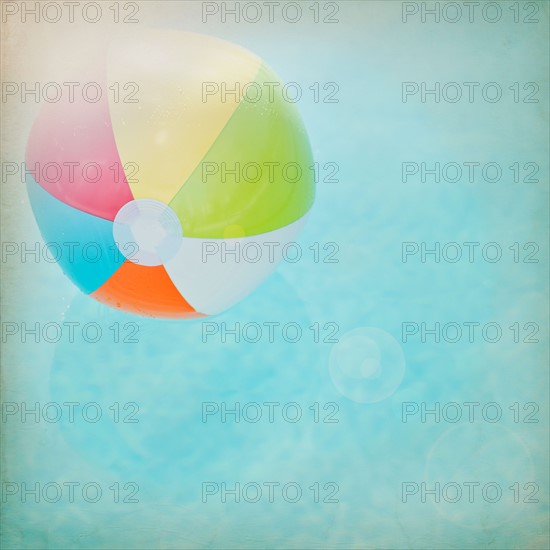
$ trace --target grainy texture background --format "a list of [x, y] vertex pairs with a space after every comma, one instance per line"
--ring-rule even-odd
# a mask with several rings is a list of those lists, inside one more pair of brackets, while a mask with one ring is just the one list
[[[2, 23], [2, 77], [4, 82], [61, 82], [74, 63], [86, 63], [86, 53], [112, 37], [158, 27], [206, 33], [238, 43], [262, 57], [285, 81], [299, 82], [305, 95], [299, 103], [317, 162], [338, 162], [338, 183], [319, 182], [316, 202], [300, 241], [305, 251], [313, 243], [337, 242], [339, 263], [288, 262], [241, 304], [214, 320], [227, 323], [297, 322], [305, 329], [301, 342], [222, 343], [219, 337], [201, 341], [202, 322], [174, 322], [140, 319], [107, 308], [80, 294], [55, 264], [12, 255], [2, 260], [2, 322], [18, 323], [99, 322], [104, 336], [94, 344], [64, 336], [56, 343], [2, 334], [2, 402], [19, 403], [99, 402], [104, 413], [100, 422], [32, 420], [9, 415], [2, 424], [2, 482], [28, 485], [71, 482], [100, 484], [104, 496], [95, 503], [63, 498], [54, 503], [3, 493], [2, 548], [106, 548], [548, 548], [548, 147], [548, 2], [519, 2], [520, 23], [514, 22], [513, 2], [500, 1], [502, 19], [490, 24], [479, 15], [470, 23], [465, 13], [458, 23], [422, 23], [419, 14], [402, 21], [402, 2], [320, 2], [321, 16], [338, 7], [337, 24], [313, 24], [313, 2], [302, 2], [303, 18], [292, 24], [279, 17], [254, 23], [213, 16], [202, 22], [203, 2], [137, 2], [137, 24], [114, 24], [110, 1], [101, 3], [104, 15], [97, 24], [86, 23], [77, 13], [75, 23], [22, 22], [19, 13]], [[305, 493], [299, 502], [239, 502], [201, 501], [202, 482], [298, 482]], [[204, 402], [299, 402], [305, 414], [300, 422], [202, 422]], [[470, 402], [498, 402], [504, 411], [501, 422], [438, 422], [402, 421], [402, 402]], [[402, 261], [402, 241], [501, 243], [504, 258], [497, 262]], [[504, 168], [501, 181], [422, 182], [416, 177], [403, 184], [401, 162], [496, 162]], [[19, 176], [2, 179], [2, 243], [43, 243]], [[421, 342], [418, 336], [402, 342], [402, 322], [496, 322], [504, 328], [501, 341]], [[497, 482], [503, 489], [501, 501], [447, 502], [421, 501], [419, 494], [402, 502], [402, 482]], [[492, 104], [477, 94], [475, 102], [401, 100], [402, 82], [498, 82], [504, 98]], [[10, 96], [2, 99], [2, 162], [22, 162], [28, 133], [40, 104]], [[338, 323], [340, 343], [313, 343], [308, 327], [314, 323]], [[539, 183], [514, 183], [508, 166], [516, 162], [537, 162]], [[314, 483], [337, 482], [339, 503], [314, 503], [309, 488]], [[339, 103], [314, 103], [309, 87], [315, 83], [337, 82]], [[536, 241], [539, 264], [514, 263], [509, 245]], [[313, 423], [309, 405], [337, 402], [339, 423]], [[537, 322], [539, 343], [514, 343], [510, 325]], [[114, 423], [110, 405], [137, 402], [139, 423]], [[512, 83], [538, 82], [538, 103], [513, 102]], [[538, 424], [515, 423], [509, 405], [536, 402]], [[538, 503], [515, 503], [509, 485], [536, 482]], [[115, 503], [110, 485], [137, 483], [139, 503]], [[137, 343], [114, 343], [111, 325], [137, 323]], [[379, 402], [365, 403], [401, 365], [405, 374]], [[536, 7], [539, 23], [523, 23], [530, 4]], [[335, 369], [344, 369], [345, 388], [333, 384]]]

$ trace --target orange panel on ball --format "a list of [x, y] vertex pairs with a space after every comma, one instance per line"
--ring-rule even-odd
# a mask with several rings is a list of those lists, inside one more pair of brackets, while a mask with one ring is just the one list
[[127, 260], [102, 286], [90, 295], [99, 301], [115, 308], [123, 309], [132, 313], [144, 316], [161, 316], [171, 318], [184, 318], [203, 317], [204, 314], [197, 312], [181, 295], [172, 282], [163, 266], [142, 266]]

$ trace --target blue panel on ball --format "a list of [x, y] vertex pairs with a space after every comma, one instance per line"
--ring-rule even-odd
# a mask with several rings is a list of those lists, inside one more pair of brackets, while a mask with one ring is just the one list
[[49, 249], [49, 256], [56, 259], [65, 274], [84, 292], [88, 294], [96, 290], [109, 279], [125, 260], [124, 255], [117, 249], [113, 236], [113, 222], [89, 214], [67, 205], [46, 192], [28, 173], [26, 179], [30, 202], [42, 235]]

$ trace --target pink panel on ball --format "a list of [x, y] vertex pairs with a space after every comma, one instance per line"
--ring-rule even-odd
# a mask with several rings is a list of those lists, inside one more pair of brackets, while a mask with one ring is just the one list
[[[84, 81], [74, 88], [74, 96], [71, 102], [68, 87], [62, 87], [63, 92], [60, 101], [45, 103], [31, 131], [26, 152], [26, 165], [36, 181], [53, 196], [73, 207], [108, 220], [113, 220], [121, 207], [133, 199], [119, 156], [112, 128], [107, 94], [112, 92], [101, 78]], [[101, 89], [101, 98], [96, 102], [84, 99], [83, 88], [90, 82], [85, 92], [89, 99], [95, 99], [97, 91]]]

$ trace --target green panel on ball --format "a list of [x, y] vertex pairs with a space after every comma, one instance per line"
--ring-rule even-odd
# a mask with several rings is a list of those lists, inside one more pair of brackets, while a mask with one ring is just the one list
[[[282, 95], [283, 86], [276, 75], [263, 64], [254, 82], [240, 90], [243, 96], [238, 107], [207, 153], [170, 203], [181, 222], [184, 236], [203, 238], [226, 238], [251, 236], [275, 230], [298, 220], [312, 207], [315, 189], [312, 156], [308, 138], [296, 106]], [[208, 101], [235, 101], [228, 91], [227, 97], [220, 93]], [[293, 99], [292, 90], [288, 88], [288, 96]]]

